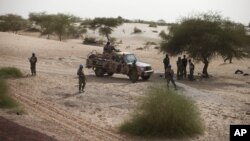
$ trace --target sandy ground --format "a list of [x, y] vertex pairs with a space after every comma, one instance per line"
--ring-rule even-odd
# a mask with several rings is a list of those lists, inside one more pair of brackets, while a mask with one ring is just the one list
[[[90, 140], [146, 140], [139, 138], [129, 137], [118, 133], [117, 128], [124, 120], [128, 119], [129, 115], [137, 103], [137, 99], [144, 95], [147, 87], [155, 83], [166, 83], [163, 79], [158, 76], [162, 73], [163, 67], [162, 60], [164, 55], [152, 47], [147, 50], [136, 50], [136, 46], [143, 46], [144, 43], [149, 40], [148, 35], [129, 35], [125, 37], [119, 36], [124, 43], [118, 47], [122, 50], [134, 52], [138, 59], [153, 66], [155, 73], [149, 81], [139, 81], [138, 83], [132, 84], [125, 75], [115, 75], [112, 77], [96, 78], [92, 70], [85, 69], [85, 73], [87, 77], [87, 85], [84, 94], [78, 94], [78, 82], [76, 72], [79, 64], [85, 63], [88, 54], [93, 50], [102, 51], [101, 47], [82, 45], [80, 40], [70, 40], [62, 42], [6, 33], [0, 33], [0, 67], [5, 66], [14, 66], [21, 69], [27, 76], [25, 78], [9, 80], [12, 96], [22, 104], [28, 114], [20, 115], [10, 114], [0, 110], [1, 115], [10, 120], [48, 135], [62, 141], [75, 140], [73, 141]], [[212, 77], [207, 80], [201, 79], [191, 82], [184, 80], [176, 82], [180, 91], [185, 95], [192, 97], [197, 104], [201, 112], [202, 117], [205, 123], [206, 129], [204, 134], [193, 138], [183, 139], [181, 140], [210, 141], [223, 141], [229, 140], [229, 124], [250, 124], [250, 79], [241, 75], [235, 75], [234, 70], [240, 69], [250, 74], [250, 59], [240, 60], [239, 61], [233, 60], [232, 64], [225, 64], [220, 57], [211, 62], [209, 69]], [[37, 77], [30, 77], [28, 58], [32, 52], [36, 52], [38, 58], [37, 71]], [[202, 70], [202, 64], [196, 63], [196, 74]], [[172, 57], [171, 62], [175, 68], [176, 58]], [[152, 36], [152, 40], [159, 41], [158, 36]], [[128, 50], [124, 47], [133, 44]]]

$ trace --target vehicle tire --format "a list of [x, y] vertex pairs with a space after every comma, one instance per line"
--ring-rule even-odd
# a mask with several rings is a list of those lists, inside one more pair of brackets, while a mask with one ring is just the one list
[[115, 73], [111, 72], [106, 73], [109, 75], [107, 76], [113, 76], [113, 74]]
[[148, 80], [150, 77], [150, 75], [145, 76], [143, 75], [140, 77], [144, 80]]
[[105, 71], [101, 68], [96, 68], [95, 71], [95, 73], [97, 77], [101, 77], [104, 76]]
[[132, 70], [129, 75], [129, 79], [134, 83], [138, 81], [139, 77], [138, 73], [136, 72], [138, 71]]

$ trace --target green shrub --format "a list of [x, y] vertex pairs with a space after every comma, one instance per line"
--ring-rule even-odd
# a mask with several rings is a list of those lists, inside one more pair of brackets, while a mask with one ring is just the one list
[[132, 33], [141, 33], [142, 31], [142, 30], [136, 27], [134, 27], [134, 32]]
[[155, 23], [151, 23], [150, 22], [149, 27], [153, 27], [156, 28], [157, 26], [157, 24]]
[[0, 68], [0, 78], [19, 78], [23, 76], [22, 72], [18, 69], [14, 67], [6, 67], [4, 68]]
[[0, 108], [13, 108], [18, 106], [17, 102], [11, 98], [8, 94], [8, 87], [5, 81], [6, 80], [0, 79]]
[[157, 43], [153, 42], [149, 42], [151, 41], [145, 43], [147, 44], [144, 45], [157, 45]]
[[175, 91], [165, 88], [161, 88], [157, 86], [158, 87], [151, 87], [145, 98], [143, 98], [141, 102], [136, 109], [131, 119], [124, 122], [120, 127], [121, 132], [130, 134], [134, 135], [154, 137], [158, 136], [161, 137], [165, 137], [176, 138], [194, 136], [194, 135], [203, 133], [204, 127], [203, 129], [203, 124], [199, 114], [198, 109], [190, 98], [179, 94]]
[[97, 42], [96, 38], [92, 37], [86, 37], [83, 42], [83, 44], [91, 44], [89, 45], [93, 44], [97, 44]]

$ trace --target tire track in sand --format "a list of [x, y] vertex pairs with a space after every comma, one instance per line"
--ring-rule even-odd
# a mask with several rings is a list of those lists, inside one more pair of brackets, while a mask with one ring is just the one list
[[85, 140], [97, 141], [101, 140], [112, 141], [120, 140], [124, 140], [122, 137], [110, 131], [103, 129], [97, 125], [92, 124], [94, 123], [89, 123], [83, 119], [75, 115], [72, 115], [64, 110], [51, 106], [52, 104], [49, 103], [39, 99], [39, 100], [36, 99], [26, 95], [20, 92], [16, 91], [17, 92], [19, 92], [13, 94], [16, 99], [23, 104], [30, 110], [42, 117], [46, 119], [49, 119], [59, 124], [70, 131], [71, 131], [75, 134], [77, 134], [78, 138], [82, 138], [80, 140], [84, 139]]

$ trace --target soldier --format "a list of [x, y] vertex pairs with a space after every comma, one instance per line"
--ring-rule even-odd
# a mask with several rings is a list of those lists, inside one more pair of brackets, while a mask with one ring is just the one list
[[108, 53], [108, 51], [110, 47], [110, 42], [107, 42], [105, 46], [104, 47], [103, 54]]
[[86, 78], [84, 74], [83, 67], [82, 63], [79, 67], [78, 72], [77, 70], [77, 74], [79, 79], [79, 93], [84, 92], [84, 90], [86, 83]]
[[165, 72], [170, 62], [170, 60], [168, 54], [166, 54], [166, 56], [163, 61], [164, 65], [164, 66]]
[[177, 64], [177, 78], [178, 80], [182, 79], [183, 75], [183, 66], [182, 62], [181, 57], [178, 57]]
[[171, 69], [171, 65], [169, 64], [165, 71], [165, 78], [167, 81], [167, 85], [169, 89], [169, 84], [170, 80], [171, 82], [174, 86], [177, 91], [177, 87], [173, 79], [174, 73], [175, 72]]
[[36, 58], [35, 53], [32, 53], [32, 57], [30, 58], [29, 59], [30, 65], [32, 76], [35, 75], [36, 75], [36, 68], [37, 56]]
[[186, 68], [187, 66], [188, 60], [187, 60], [185, 55], [184, 55], [182, 60], [183, 68], [183, 74], [184, 78], [186, 78], [187, 72]]
[[191, 61], [191, 59], [189, 59], [189, 67], [190, 71], [189, 80], [192, 81], [194, 80], [194, 74], [193, 76], [195, 67], [194, 65]]

